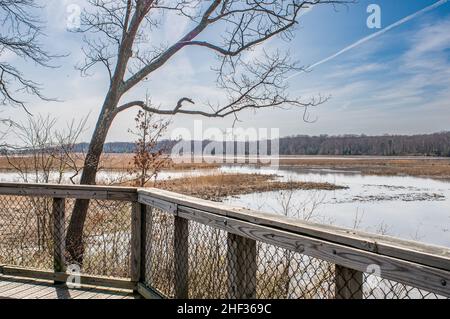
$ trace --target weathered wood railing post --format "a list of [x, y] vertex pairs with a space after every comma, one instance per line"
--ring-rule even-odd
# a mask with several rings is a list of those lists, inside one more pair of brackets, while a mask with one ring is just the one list
[[234, 234], [228, 233], [228, 251], [227, 255], [228, 263], [228, 272], [229, 298], [236, 299], [256, 299], [256, 285], [257, 263], [257, 256], [256, 241], [251, 239], [242, 237]]
[[130, 270], [130, 274], [131, 280], [136, 286], [136, 290], [138, 284], [141, 280], [141, 267], [142, 249], [141, 245], [142, 241], [142, 210], [145, 209], [145, 206], [137, 202], [132, 202], [132, 211], [131, 234], [131, 251]]
[[337, 265], [335, 267], [335, 299], [363, 299], [363, 273], [352, 269]]
[[189, 297], [188, 276], [188, 260], [189, 230], [189, 224], [188, 220], [180, 217], [176, 216], [174, 222], [174, 251], [175, 285], [175, 299], [186, 299]]
[[[65, 198], [53, 198], [52, 206], [53, 224], [53, 233], [54, 253], [53, 251], [54, 259], [54, 273], [66, 272], [65, 257]], [[55, 280], [55, 284], [60, 284], [61, 282]]]

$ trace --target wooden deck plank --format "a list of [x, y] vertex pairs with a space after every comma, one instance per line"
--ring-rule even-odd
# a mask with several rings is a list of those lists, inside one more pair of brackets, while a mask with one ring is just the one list
[[73, 298], [74, 299], [90, 299], [94, 296], [98, 294], [98, 291], [94, 289], [93, 289], [89, 291], [85, 291], [81, 294]]
[[10, 282], [10, 283], [0, 288], [0, 294], [5, 295], [6, 295], [7, 291], [8, 291], [24, 284], [23, 282]]
[[11, 283], [12, 282], [6, 281], [0, 281], [0, 287], [2, 287]]
[[[126, 292], [113, 290], [108, 288], [100, 287], [93, 287], [91, 290], [83, 292], [83, 293], [75, 297], [74, 299], [107, 299], [112, 295], [117, 295], [122, 297], [126, 296], [130, 293]], [[112, 298], [115, 299], [117, 298]]]
[[17, 294], [23, 292], [27, 292], [25, 291], [29, 290], [34, 287], [32, 284], [21, 284], [11, 289], [4, 292], [3, 293], [3, 294], [8, 296], [10, 299], [12, 295]]
[[98, 293], [96, 294], [90, 298], [88, 299], [107, 299], [109, 295], [105, 293]]
[[[27, 278], [39, 280], [66, 282], [69, 275], [65, 273], [56, 273], [52, 271], [44, 270], [32, 269], [12, 266], [2, 266], [1, 269], [5, 276], [21, 278]], [[99, 286], [110, 287], [117, 290], [124, 289], [128, 289], [130, 290], [134, 288], [135, 284], [128, 279], [107, 277], [102, 277], [85, 275], [81, 275], [80, 278], [81, 284], [84, 286]]]
[[107, 299], [125, 299], [123, 298], [127, 297], [128, 294], [124, 293], [114, 293], [116, 294], [112, 294], [107, 297]]
[[127, 290], [119, 290], [111, 288], [103, 287], [102, 288], [98, 290], [98, 294], [97, 295], [90, 298], [91, 299], [119, 299], [131, 293]]
[[54, 287], [52, 291], [45, 295], [40, 296], [38, 299], [72, 299], [79, 295], [88, 290], [78, 289], [70, 289], [66, 287]]
[[55, 290], [55, 288], [49, 285], [50, 286], [43, 286], [46, 288], [37, 291], [33, 293], [27, 295], [22, 298], [23, 299], [39, 299], [40, 297], [48, 294]]
[[9, 295], [9, 298], [16, 299], [23, 299], [28, 296], [48, 288], [48, 286], [44, 285], [34, 285], [33, 287], [25, 291]]
[[6, 298], [11, 299], [109, 299], [135, 299], [133, 293], [129, 290], [111, 288], [107, 288], [95, 286], [84, 286], [78, 289], [71, 289], [64, 285], [54, 285], [53, 281], [43, 280], [27, 279], [0, 275], [0, 299]]

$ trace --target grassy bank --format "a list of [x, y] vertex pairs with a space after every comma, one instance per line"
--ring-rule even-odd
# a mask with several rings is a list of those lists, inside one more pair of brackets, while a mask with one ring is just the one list
[[159, 182], [156, 187], [183, 194], [210, 200], [219, 201], [226, 197], [253, 193], [274, 191], [281, 190], [336, 190], [346, 188], [335, 184], [325, 183], [303, 182], [286, 181], [288, 182], [278, 181], [276, 175], [246, 174], [214, 174], [208, 176], [188, 177]]

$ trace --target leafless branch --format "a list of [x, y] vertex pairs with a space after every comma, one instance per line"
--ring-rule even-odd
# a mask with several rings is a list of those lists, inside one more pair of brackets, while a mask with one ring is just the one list
[[[194, 0], [164, 1], [105, 1], [89, 0], [93, 10], [85, 11], [82, 18], [83, 26], [79, 31], [89, 35], [104, 35], [99, 37], [85, 37], [86, 44], [85, 51], [86, 60], [80, 68], [84, 74], [96, 64], [101, 63], [106, 67], [111, 81], [111, 91], [117, 100], [141, 81], [145, 80], [155, 71], [162, 67], [181, 49], [194, 46], [201, 47], [216, 53], [221, 61], [219, 66], [214, 69], [217, 74], [217, 83], [224, 93], [225, 103], [206, 102], [203, 106], [196, 109], [186, 109], [182, 107], [185, 102], [193, 103], [194, 97], [181, 99], [173, 109], [155, 108], [146, 106], [144, 101], [132, 101], [117, 107], [114, 111], [115, 115], [134, 106], [138, 106], [148, 111], [164, 115], [186, 114], [210, 117], [225, 117], [237, 113], [246, 109], [259, 109], [271, 107], [290, 107], [295, 106], [305, 108], [303, 120], [310, 121], [308, 108], [324, 103], [328, 98], [313, 98], [306, 102], [298, 97], [291, 98], [287, 93], [286, 77], [289, 72], [304, 69], [289, 61], [288, 54], [264, 52], [263, 57], [250, 61], [244, 61], [243, 54], [276, 36], [289, 41], [302, 12], [316, 5], [328, 4], [334, 5], [352, 2], [324, 0], [304, 1], [293, 0], [287, 1], [248, 0], [244, 2], [232, 0], [215, 0], [207, 3]], [[170, 45], [148, 46], [150, 30], [159, 27], [158, 18], [165, 12], [173, 12], [190, 20], [193, 26], [180, 40]], [[212, 25], [220, 25], [225, 30], [222, 39], [222, 45], [196, 38]], [[205, 111], [206, 107], [213, 111]]]
[[57, 120], [49, 116], [37, 115], [39, 116], [29, 116], [25, 122], [21, 123], [16, 123], [11, 130], [17, 141], [17, 145], [9, 146], [5, 154], [9, 164], [17, 173], [23, 182], [47, 183], [51, 182], [58, 183], [65, 181], [65, 174], [69, 173], [73, 174], [69, 178], [73, 184], [75, 182], [74, 178], [82, 171], [83, 161], [82, 155], [75, 152], [75, 146], [84, 130], [86, 125], [87, 117], [79, 121], [73, 120], [66, 125], [64, 129], [56, 129]]
[[[10, 54], [21, 59], [23, 61], [29, 61], [43, 67], [53, 68], [54, 66], [50, 63], [52, 59], [61, 56], [53, 55], [46, 51], [40, 41], [44, 35], [42, 22], [32, 12], [41, 8], [35, 0], [4, 0], [0, 2], [0, 19], [2, 26], [0, 33], [0, 57], [5, 54]], [[21, 71], [15, 66], [5, 61], [0, 60], [0, 104], [18, 106], [22, 107], [28, 112], [25, 107], [24, 94], [34, 95], [43, 100], [54, 100], [44, 96], [42, 92], [42, 88], [37, 82], [27, 79]]]

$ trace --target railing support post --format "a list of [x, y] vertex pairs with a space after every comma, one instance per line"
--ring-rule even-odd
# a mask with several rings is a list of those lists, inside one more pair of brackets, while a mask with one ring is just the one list
[[256, 285], [257, 263], [257, 256], [256, 241], [251, 239], [242, 237], [234, 234], [228, 233], [228, 254], [227, 252], [228, 265], [229, 297], [235, 299], [256, 299]]
[[[54, 250], [53, 254], [54, 258], [54, 272], [57, 273], [66, 272], [65, 257], [65, 198], [53, 198], [52, 206], [53, 224], [53, 236]], [[60, 284], [63, 282], [55, 281], [55, 284]]]
[[335, 299], [363, 299], [363, 273], [359, 271], [348, 268], [342, 266], [336, 265], [335, 268]]
[[176, 216], [174, 222], [174, 249], [175, 283], [175, 299], [187, 299], [189, 295], [188, 284], [188, 255], [189, 233], [188, 220], [180, 217]]
[[142, 214], [142, 207], [143, 205], [137, 202], [133, 202], [132, 205], [131, 231], [131, 251], [130, 270], [130, 274], [131, 280], [136, 286], [137, 291], [137, 285], [141, 278], [141, 244]]

